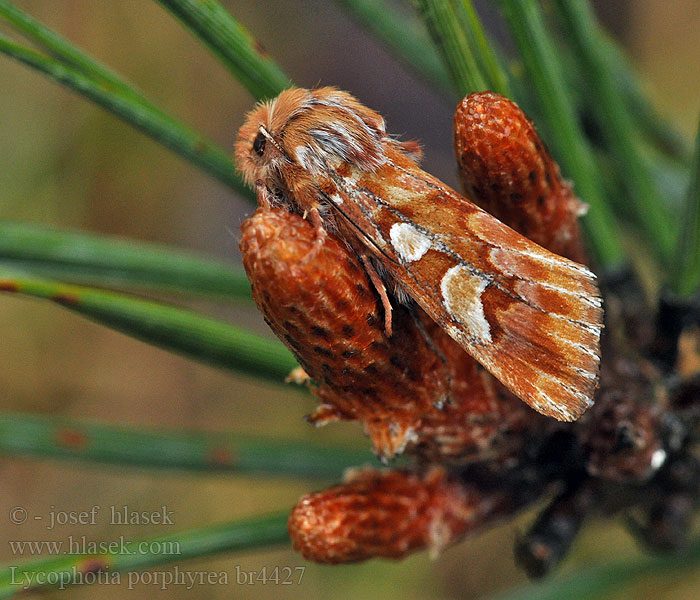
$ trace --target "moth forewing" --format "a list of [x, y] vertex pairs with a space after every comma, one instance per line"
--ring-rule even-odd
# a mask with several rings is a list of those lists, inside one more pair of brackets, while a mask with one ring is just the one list
[[520, 398], [538, 411], [561, 420], [576, 420], [592, 403], [597, 381], [602, 311], [594, 276], [587, 268], [548, 251], [512, 230], [389, 148], [386, 163], [375, 172], [348, 169], [346, 165], [321, 178], [327, 190], [336, 188], [325, 196], [358, 231], [367, 248], [378, 256], [397, 284], [476, 359]]

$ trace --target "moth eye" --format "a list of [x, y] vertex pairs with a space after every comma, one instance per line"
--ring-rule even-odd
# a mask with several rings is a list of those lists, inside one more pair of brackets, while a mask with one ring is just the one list
[[258, 156], [263, 156], [265, 150], [266, 144], [266, 139], [264, 135], [260, 132], [255, 139], [253, 145], [253, 149]]

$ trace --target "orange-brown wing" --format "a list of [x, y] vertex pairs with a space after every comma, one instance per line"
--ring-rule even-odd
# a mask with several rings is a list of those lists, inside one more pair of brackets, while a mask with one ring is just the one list
[[335, 193], [326, 198], [342, 214], [370, 250], [381, 257], [382, 263], [403, 290], [475, 358], [516, 395], [540, 412], [564, 421], [576, 420], [592, 403], [599, 370], [599, 340], [602, 327], [602, 307], [594, 275], [585, 267], [548, 251], [509, 228], [401, 156], [395, 155], [394, 160], [373, 173], [350, 170], [336, 171], [331, 183]]

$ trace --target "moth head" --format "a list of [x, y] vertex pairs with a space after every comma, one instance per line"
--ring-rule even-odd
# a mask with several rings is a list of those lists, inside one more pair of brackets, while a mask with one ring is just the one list
[[289, 92], [301, 90], [289, 90], [273, 100], [260, 103], [250, 112], [246, 116], [245, 121], [238, 134], [238, 139], [235, 145], [235, 154], [237, 166], [247, 184], [252, 186], [256, 180], [261, 180], [269, 186], [273, 181], [279, 178], [279, 172], [289, 160], [284, 149], [278, 140], [281, 139], [285, 124], [280, 106], [280, 99], [282, 108], [289, 102], [298, 103], [299, 98], [289, 98]]
[[275, 99], [258, 105], [247, 115], [245, 124], [241, 127], [235, 149], [238, 167], [247, 183], [251, 186], [257, 179], [274, 186], [276, 181], [287, 187], [289, 177], [315, 176], [342, 162], [367, 170], [374, 170], [385, 161], [384, 142], [392, 142], [386, 135], [384, 121], [380, 115], [364, 106], [351, 95], [331, 87], [312, 90], [294, 88], [284, 91]]

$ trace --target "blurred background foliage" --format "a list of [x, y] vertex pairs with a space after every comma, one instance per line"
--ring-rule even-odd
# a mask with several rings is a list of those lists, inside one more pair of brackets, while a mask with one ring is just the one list
[[[248, 201], [109, 114], [11, 60], [0, 60], [0, 218], [171, 244], [238, 264], [238, 225], [253, 210]], [[340, 424], [314, 432], [300, 418], [314, 407], [310, 397], [291, 389], [231, 375], [149, 346], [42, 302], [0, 295], [0, 404], [2, 411], [98, 419], [116, 424], [249, 433], [365, 448], [367, 443], [356, 425]], [[5, 457], [0, 464], [0, 507], [24, 506], [33, 514], [104, 507], [97, 526], [45, 529], [45, 521], [14, 525], [0, 514], [0, 563], [20, 562], [4, 541], [19, 539], [65, 539], [69, 535], [100, 539], [135, 539], [292, 506], [301, 494], [324, 484], [302, 479], [177, 473]], [[262, 44], [299, 86], [335, 85], [348, 90], [385, 116], [390, 130], [426, 144], [425, 169], [456, 186], [451, 137], [452, 104], [439, 91], [418, 80], [334, 2], [327, 0], [230, 0], [222, 3]], [[161, 106], [228, 149], [253, 99], [190, 33], [156, 3], [131, 0], [108, 3], [92, 0], [35, 1], [15, 4], [131, 80]], [[355, 566], [324, 567], [306, 563], [289, 549], [203, 559], [182, 567], [191, 570], [258, 570], [262, 567], [307, 565], [301, 586], [255, 585], [244, 590], [212, 586], [189, 591], [175, 587], [163, 592], [145, 584], [131, 591], [108, 586], [73, 588], [70, 597], [134, 598], [167, 597], [229, 598], [231, 594], [259, 598], [345, 597], [372, 598], [411, 596], [423, 598], [483, 597], [526, 583], [511, 559], [513, 538], [531, 520], [531, 514], [463, 542], [432, 563], [423, 552], [400, 563], [374, 561]], [[696, 0], [619, 0], [595, 2], [601, 19], [626, 48], [660, 113], [676, 125], [690, 143], [696, 124], [700, 94], [700, 6]], [[640, 552], [618, 523], [597, 522], [584, 529], [562, 571], [568, 572]], [[700, 571], [643, 581], [615, 597], [696, 598], [700, 587]], [[136, 510], [155, 510], [164, 505], [174, 513], [175, 527], [112, 526], [105, 515], [112, 504]], [[195, 301], [190, 305], [221, 319], [244, 324], [266, 336], [268, 331], [253, 307]], [[504, 28], [491, 2], [476, 2], [487, 25], [502, 35]]]

